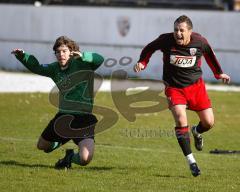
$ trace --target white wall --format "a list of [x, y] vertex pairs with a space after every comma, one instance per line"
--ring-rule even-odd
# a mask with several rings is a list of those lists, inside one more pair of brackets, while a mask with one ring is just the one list
[[[0, 68], [24, 70], [24, 68], [10, 53], [12, 49], [17, 47], [23, 48], [28, 52], [32, 53], [38, 58], [41, 63], [51, 63], [54, 59], [52, 46], [56, 38], [61, 35], [66, 35], [75, 40], [79, 43], [82, 50], [87, 50], [96, 51], [102, 54], [107, 58], [114, 58], [118, 60], [124, 56], [131, 57], [132, 61], [130, 65], [124, 66], [107, 67], [104, 65], [97, 71], [105, 74], [117, 69], [121, 68], [128, 71], [130, 75], [135, 75], [132, 70], [132, 66], [137, 61], [142, 47], [157, 37], [160, 33], [171, 32], [173, 29], [173, 23], [176, 18], [182, 14], [186, 14], [192, 19], [194, 26], [194, 31], [198, 32], [207, 38], [214, 49], [225, 72], [230, 74], [234, 82], [240, 83], [240, 66], [238, 59], [240, 56], [240, 14], [236, 12], [204, 11], [179, 10], [159, 9], [137, 9], [117, 8], [67, 7], [57, 6], [39, 7], [14, 5], [0, 5], [0, 21], [1, 25], [0, 36]], [[162, 56], [160, 52], [153, 55], [147, 70], [140, 74], [141, 77], [148, 78], [161, 79], [162, 70]], [[120, 34], [117, 22], [123, 18], [127, 18], [130, 26], [129, 31], [125, 37]], [[205, 62], [203, 63], [204, 77], [209, 80], [213, 80], [213, 76], [210, 71]]]

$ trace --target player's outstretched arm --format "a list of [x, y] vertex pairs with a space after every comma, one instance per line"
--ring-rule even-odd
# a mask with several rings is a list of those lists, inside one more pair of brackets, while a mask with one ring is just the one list
[[11, 53], [14, 54], [17, 59], [28, 69], [32, 72], [36, 74], [42, 75], [44, 76], [51, 77], [54, 71], [54, 68], [50, 65], [43, 65], [39, 64], [38, 60], [32, 55], [30, 55], [27, 53], [25, 53], [23, 49], [15, 48], [17, 49], [13, 49]]
[[229, 75], [223, 73], [219, 75], [219, 79], [222, 79], [223, 83], [229, 84], [230, 83], [230, 79], [231, 79]]
[[145, 66], [140, 62], [138, 62], [138, 63], [134, 65], [134, 70], [135, 72], [139, 72], [145, 69]]

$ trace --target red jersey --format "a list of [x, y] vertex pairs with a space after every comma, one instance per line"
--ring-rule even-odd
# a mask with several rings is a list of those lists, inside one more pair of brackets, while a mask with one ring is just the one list
[[174, 87], [185, 87], [191, 85], [201, 78], [202, 74], [201, 65], [201, 57], [204, 56], [207, 62], [214, 74], [217, 79], [219, 79], [219, 74], [223, 73], [221, 68], [210, 45], [209, 44], [206, 39], [199, 34], [192, 32], [191, 39], [189, 44], [185, 46], [180, 45], [176, 44], [173, 33], [168, 33], [160, 35], [157, 39], [145, 46], [141, 53], [139, 61], [146, 67], [152, 54], [157, 50], [161, 50], [163, 53], [163, 79], [167, 85]]

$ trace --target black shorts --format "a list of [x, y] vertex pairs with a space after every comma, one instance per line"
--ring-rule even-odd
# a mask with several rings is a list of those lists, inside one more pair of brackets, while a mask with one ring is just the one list
[[92, 114], [85, 114], [81, 115], [75, 114], [71, 114], [57, 113], [54, 118], [50, 121], [48, 125], [44, 130], [41, 135], [45, 140], [53, 142], [59, 142], [63, 144], [67, 142], [72, 139], [74, 143], [78, 145], [78, 143], [84, 139], [89, 138], [95, 139], [94, 138], [94, 131], [97, 121], [96, 117]]

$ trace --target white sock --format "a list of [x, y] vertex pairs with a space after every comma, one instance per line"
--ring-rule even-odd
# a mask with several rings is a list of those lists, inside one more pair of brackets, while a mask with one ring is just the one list
[[186, 158], [189, 165], [193, 163], [196, 163], [196, 161], [192, 153], [188, 155], [187, 154]]

